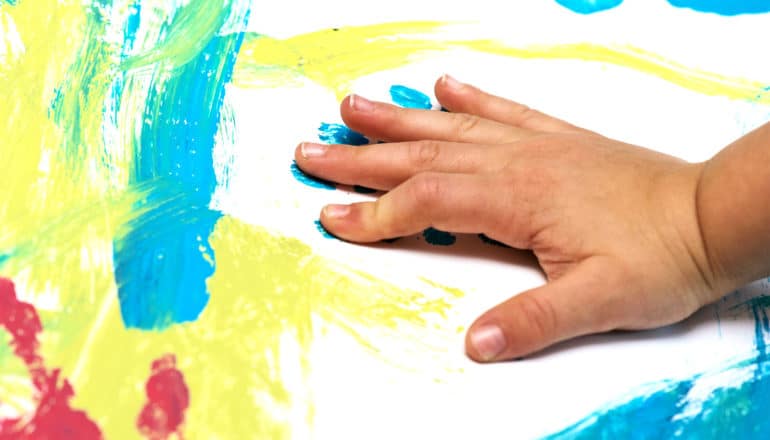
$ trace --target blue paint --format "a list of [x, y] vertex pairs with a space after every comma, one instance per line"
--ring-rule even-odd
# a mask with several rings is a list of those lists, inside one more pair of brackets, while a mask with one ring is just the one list
[[323, 179], [312, 176], [306, 173], [299, 168], [295, 161], [293, 161], [290, 167], [291, 172], [295, 179], [300, 182], [310, 187], [324, 189], [329, 190], [333, 190], [336, 188], [334, 183]]
[[590, 14], [614, 8], [620, 5], [623, 0], [556, 0], [557, 3], [575, 12], [582, 14]]
[[430, 97], [420, 91], [401, 85], [394, 85], [390, 87], [390, 95], [393, 102], [405, 108], [420, 109], [430, 110], [432, 106]]
[[323, 238], [332, 239], [337, 239], [337, 237], [336, 237], [329, 232], [322, 224], [320, 220], [315, 220], [314, 225], [315, 223], [316, 229], [325, 237]]
[[4, 254], [0, 254], [0, 268], [11, 256], [11, 254], [9, 253], [2, 253]]
[[375, 189], [370, 188], [362, 186], [356, 185], [355, 185], [354, 184], [353, 189], [356, 193], [365, 194], [370, 194], [375, 193], [378, 191]]
[[[208, 239], [221, 214], [208, 208], [216, 185], [212, 156], [226, 84], [230, 81], [235, 59], [243, 39], [244, 33], [232, 33], [225, 36], [213, 36], [193, 59], [173, 71], [157, 73], [148, 94], [135, 164], [130, 176], [132, 187], [146, 189], [145, 196], [135, 209], [143, 214], [129, 225], [130, 230], [114, 242], [115, 275], [123, 321], [127, 328], [161, 329], [173, 324], [196, 320], [207, 304], [209, 297], [205, 280], [214, 273], [215, 261]], [[172, 22], [169, 27], [184, 24]]]
[[328, 123], [321, 123], [318, 129], [318, 136], [321, 141], [330, 144], [341, 144], [357, 146], [369, 144], [369, 142], [367, 138], [361, 134], [350, 129], [346, 126], [342, 124]]
[[770, 297], [759, 297], [747, 303], [755, 318], [755, 354], [748, 359], [728, 365], [722, 371], [733, 369], [750, 369], [752, 377], [739, 384], [729, 383], [715, 389], [702, 404], [698, 411], [686, 411], [687, 393], [703, 375], [697, 375], [689, 379], [678, 381], [665, 381], [656, 385], [652, 391], [638, 395], [618, 405], [599, 410], [564, 430], [547, 438], [593, 439], [636, 438], [642, 439], [667, 438], [698, 439], [703, 438], [770, 438], [770, 365], [765, 338], [770, 331], [767, 309], [770, 305]]
[[770, 1], [766, 0], [745, 0], [741, 1], [735, 0], [668, 0], [670, 4], [676, 7], [688, 8], [700, 12], [712, 13], [727, 16], [731, 16], [743, 14], [757, 14], [770, 12]]
[[453, 244], [456, 242], [456, 238], [453, 234], [432, 228], [428, 228], [423, 232], [423, 236], [427, 242], [433, 245], [442, 246], [448, 246]]

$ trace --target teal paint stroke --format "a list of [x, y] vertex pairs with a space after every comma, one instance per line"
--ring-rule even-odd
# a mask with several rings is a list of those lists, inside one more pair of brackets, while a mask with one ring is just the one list
[[620, 5], [623, 0], [555, 0], [558, 4], [580, 14], [591, 14], [611, 9]]
[[745, 0], [741, 1], [737, 0], [668, 0], [670, 4], [676, 7], [693, 9], [695, 11], [730, 16], [746, 14], [758, 14], [770, 12], [770, 1], [766, 0]]
[[368, 144], [369, 140], [363, 135], [352, 130], [343, 124], [329, 123], [321, 123], [318, 129], [318, 136], [321, 141], [328, 144], [338, 144], [358, 146]]
[[[233, 32], [223, 36], [218, 33], [233, 13], [245, 29], [249, 8], [240, 9], [227, 2], [201, 12], [202, 3], [194, 0], [175, 12], [173, 20], [164, 24], [161, 34], [167, 38], [145, 54], [126, 59], [122, 65], [126, 70], [114, 93], [132, 93], [122, 85], [131, 80], [131, 69], [143, 63], [159, 63], [175, 67], [170, 69], [155, 69], [144, 105], [144, 116], [134, 153], [134, 165], [129, 178], [129, 186], [150, 188], [135, 209], [142, 214], [128, 225], [128, 232], [114, 241], [113, 258], [122, 318], [127, 328], [162, 329], [172, 324], [195, 321], [208, 303], [207, 279], [215, 271], [215, 256], [208, 239], [221, 213], [209, 209], [212, 194], [217, 184], [212, 155], [224, 100], [225, 86], [229, 81], [245, 33]], [[186, 44], [180, 39], [196, 25], [195, 18], [205, 18], [197, 31], [201, 38], [192, 43], [192, 50], [183, 53], [174, 49]], [[125, 27], [124, 45], [133, 45], [133, 35], [139, 27], [137, 13], [132, 13]], [[131, 51], [124, 46], [124, 54]]]
[[[770, 297], [763, 296], [751, 300], [744, 304], [753, 314], [755, 325], [755, 352], [747, 359], [732, 363], [715, 372], [699, 374], [685, 380], [660, 382], [622, 402], [596, 411], [575, 424], [545, 438], [554, 439], [613, 439], [617, 438], [644, 439], [672, 438], [687, 439], [731, 439], [770, 438], [770, 360], [765, 340], [770, 331], [767, 309], [770, 305]], [[702, 401], [692, 402], [688, 400], [688, 393], [702, 379], [712, 379], [726, 373], [733, 373], [738, 370], [747, 371], [749, 378], [741, 383], [735, 383], [725, 379]]]
[[401, 85], [394, 85], [390, 87], [389, 91], [392, 101], [396, 104], [406, 108], [430, 110], [432, 106], [431, 100], [429, 96], [417, 90]]

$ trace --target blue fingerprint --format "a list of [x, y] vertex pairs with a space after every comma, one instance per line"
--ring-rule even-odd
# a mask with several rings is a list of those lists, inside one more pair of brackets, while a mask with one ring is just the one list
[[614, 8], [620, 5], [623, 0], [556, 0], [557, 3], [575, 12], [582, 14], [590, 14]]
[[[215, 257], [208, 240], [221, 213], [208, 209], [216, 183], [212, 156], [226, 85], [230, 80], [237, 53], [244, 37], [244, 33], [233, 33], [225, 36], [213, 36], [194, 59], [176, 69], [155, 78], [145, 103], [145, 116], [130, 182], [134, 188], [144, 188], [146, 196], [135, 208], [142, 215], [129, 225], [130, 229], [124, 236], [115, 240], [113, 255], [122, 318], [127, 328], [161, 329], [173, 324], [196, 320], [207, 304], [209, 297], [205, 281], [215, 271]], [[137, 27], [129, 21], [129, 29]]]
[[742, 1], [732, 0], [668, 0], [670, 4], [677, 7], [688, 8], [700, 12], [712, 13], [721, 15], [730, 16], [745, 14], [754, 14], [770, 12], [770, 1], [766, 0], [746, 0]]
[[290, 167], [291, 172], [294, 178], [298, 181], [310, 187], [330, 190], [334, 190], [336, 187], [334, 183], [317, 177], [312, 176], [306, 173], [299, 168], [295, 161], [293, 161]]
[[456, 242], [456, 238], [453, 234], [432, 228], [428, 228], [423, 232], [423, 236], [428, 243], [433, 245], [442, 246], [450, 246]]
[[342, 144], [358, 146], [365, 145], [369, 143], [368, 139], [361, 134], [352, 130], [343, 124], [327, 123], [321, 123], [318, 129], [318, 135], [320, 140], [328, 144]]
[[702, 403], [698, 411], [686, 411], [687, 395], [701, 376], [695, 376], [685, 380], [660, 382], [654, 391], [633, 397], [622, 404], [599, 410], [573, 425], [546, 438], [597, 439], [631, 438], [636, 439], [679, 438], [684, 439], [731, 439], [770, 438], [770, 362], [764, 337], [770, 332], [770, 325], [766, 311], [770, 303], [770, 297], [760, 297], [748, 302], [755, 319], [755, 354], [747, 360], [730, 365], [723, 371], [731, 369], [754, 369], [751, 377], [740, 384], [729, 383], [715, 389]]
[[431, 100], [429, 96], [417, 90], [401, 85], [394, 85], [390, 87], [390, 95], [393, 102], [405, 108], [420, 109], [424, 109], [428, 110], [432, 108]]

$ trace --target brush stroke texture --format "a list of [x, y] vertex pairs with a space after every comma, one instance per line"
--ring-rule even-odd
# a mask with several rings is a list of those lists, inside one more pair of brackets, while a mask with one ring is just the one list
[[[207, 304], [209, 295], [204, 282], [215, 270], [215, 257], [207, 240], [221, 214], [208, 208], [217, 183], [212, 156], [226, 85], [229, 81], [243, 34], [236, 33], [225, 36], [214, 36], [202, 46], [199, 53], [172, 72], [168, 78], [159, 75], [151, 86], [144, 112], [145, 117], [129, 183], [137, 186], [151, 181], [153, 188], [141, 203], [149, 207], [124, 238], [115, 243], [115, 274], [123, 319], [127, 328], [161, 329], [173, 324], [196, 320]], [[163, 216], [155, 207], [176, 200], [177, 209], [172, 216]], [[183, 25], [175, 20], [170, 27]]]

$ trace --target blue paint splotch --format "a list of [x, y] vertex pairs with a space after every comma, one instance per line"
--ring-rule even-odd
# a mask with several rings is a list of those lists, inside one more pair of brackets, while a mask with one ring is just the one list
[[230, 80], [236, 57], [243, 39], [243, 33], [233, 33], [225, 36], [214, 36], [193, 59], [169, 73], [169, 77], [156, 77], [146, 100], [144, 122], [141, 127], [140, 142], [130, 180], [132, 187], [144, 189], [146, 195], [136, 208], [141, 214], [125, 235], [115, 240], [113, 257], [122, 317], [126, 328], [161, 329], [173, 324], [196, 320], [207, 304], [209, 297], [205, 281], [215, 271], [215, 257], [208, 240], [221, 213], [208, 209], [216, 183], [212, 156], [226, 85]]
[[290, 170], [294, 178], [301, 183], [311, 187], [316, 188], [330, 190], [334, 190], [336, 187], [334, 183], [308, 174], [301, 170], [295, 161], [293, 161], [290, 167]]
[[735, 0], [668, 0], [670, 4], [676, 7], [688, 8], [700, 12], [712, 13], [727, 16], [732, 16], [744, 14], [757, 14], [770, 12], [770, 1], [766, 0], [745, 0], [741, 1]]
[[[767, 309], [770, 305], [770, 297], [757, 297], [746, 304], [754, 315], [755, 327], [755, 354], [745, 360], [728, 365], [720, 371], [695, 376], [686, 380], [661, 382], [650, 391], [633, 397], [622, 403], [598, 411], [560, 432], [553, 434], [549, 438], [589, 439], [634, 438], [645, 439], [670, 438], [693, 439], [731, 439], [770, 438], [770, 359], [765, 340], [770, 331]], [[688, 401], [688, 393], [702, 378], [713, 381], [715, 375], [738, 370], [748, 372], [748, 378], [739, 383], [725, 381], [701, 401], [692, 402]]]
[[406, 108], [430, 110], [432, 106], [431, 100], [429, 96], [417, 90], [401, 85], [392, 85], [389, 90], [392, 101], [396, 104]]
[[440, 246], [448, 246], [453, 245], [456, 241], [456, 236], [450, 233], [432, 228], [428, 228], [422, 234], [424, 239], [430, 244]]
[[557, 3], [577, 13], [584, 14], [590, 14], [607, 10], [614, 8], [620, 5], [623, 0], [556, 0]]
[[329, 123], [321, 123], [318, 129], [318, 136], [321, 141], [328, 144], [340, 144], [357, 146], [369, 144], [369, 142], [367, 138], [361, 134], [352, 130], [343, 124]]

